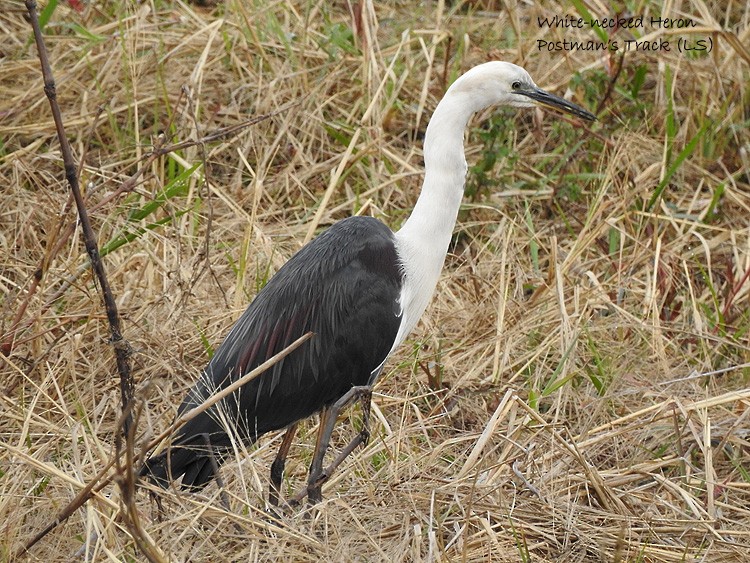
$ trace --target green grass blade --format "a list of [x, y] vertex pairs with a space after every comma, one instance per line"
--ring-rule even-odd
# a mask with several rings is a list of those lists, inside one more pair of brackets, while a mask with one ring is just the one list
[[174, 197], [179, 197], [187, 194], [189, 186], [187, 181], [190, 177], [202, 164], [199, 163], [185, 170], [170, 182], [155, 198], [138, 209], [131, 211], [128, 217], [128, 221], [139, 221], [144, 219], [160, 208], [165, 202]]
[[[150, 201], [139, 208], [130, 212], [127, 218], [128, 223], [137, 223], [145, 219], [157, 211], [171, 198], [185, 196], [189, 189], [189, 177], [202, 165], [198, 163], [184, 171], [174, 179]], [[100, 253], [102, 257], [110, 253], [140, 237], [144, 234], [172, 221], [176, 218], [182, 216], [188, 210], [182, 210], [143, 226], [124, 227], [123, 232], [102, 246]]]
[[574, 338], [573, 340], [565, 351], [556, 368], [542, 391], [541, 396], [546, 397], [561, 387], [573, 378], [573, 374], [558, 381], [558, 377], [561, 372], [577, 342], [577, 338]]
[[58, 5], [58, 0], [50, 0], [47, 4], [42, 10], [39, 15], [39, 22], [41, 30], [44, 31], [47, 24], [51, 18]]
[[155, 229], [169, 223], [185, 214], [188, 210], [182, 210], [159, 220], [149, 224], [144, 227], [138, 227], [131, 230], [127, 229], [122, 233], [101, 247], [100, 254], [103, 257], [110, 253], [140, 237], [144, 234]]

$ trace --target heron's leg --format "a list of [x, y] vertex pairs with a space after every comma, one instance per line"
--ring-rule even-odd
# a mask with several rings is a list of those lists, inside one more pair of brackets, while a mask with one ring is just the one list
[[317, 437], [312, 460], [309, 471], [307, 488], [308, 500], [312, 505], [322, 500], [321, 488], [322, 484], [321, 478], [322, 474], [322, 467], [326, 450], [327, 450], [332, 432], [336, 419], [336, 415], [332, 412], [334, 408], [325, 406], [320, 414], [319, 431]]
[[[309, 503], [314, 504], [322, 500], [321, 488], [323, 483], [328, 479], [332, 471], [361, 443], [365, 443], [369, 438], [369, 413], [372, 390], [370, 386], [358, 386], [351, 389], [335, 403], [331, 406], [324, 409], [321, 414], [320, 428], [308, 479], [307, 494]], [[329, 445], [333, 429], [339, 413], [356, 399], [366, 401], [366, 409], [363, 405], [363, 428], [359, 435], [346, 447], [332, 465], [323, 472], [323, 463], [325, 454]]]
[[271, 466], [270, 484], [269, 491], [269, 504], [273, 506], [278, 506], [278, 502], [281, 489], [281, 482], [282, 482], [286, 459], [293, 440], [295, 436], [298, 425], [299, 424], [295, 423], [288, 427], [282, 439], [282, 442], [277, 455]]
[[344, 448], [333, 462], [324, 470], [321, 478], [323, 482], [329, 478], [343, 461], [360, 445], [366, 446], [370, 439], [369, 425], [372, 393], [369, 387], [366, 391], [362, 391], [359, 398], [362, 410], [362, 427], [359, 434], [352, 439], [348, 445]]
[[[362, 427], [359, 434], [360, 442], [364, 447], [369, 443], [370, 433], [369, 427], [372, 397], [372, 388], [367, 386], [367, 390], [360, 395], [360, 401], [362, 412]], [[355, 438], [352, 442], [353, 442], [357, 439]]]

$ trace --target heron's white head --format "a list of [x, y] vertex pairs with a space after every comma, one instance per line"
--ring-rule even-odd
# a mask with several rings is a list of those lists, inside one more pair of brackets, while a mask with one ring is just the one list
[[500, 61], [492, 61], [472, 68], [454, 82], [447, 92], [459, 96], [462, 104], [466, 104], [474, 112], [495, 105], [504, 105], [514, 107], [532, 107], [540, 105], [557, 108], [588, 120], [595, 120], [593, 114], [574, 104], [547, 92], [539, 88], [525, 69], [514, 64]]

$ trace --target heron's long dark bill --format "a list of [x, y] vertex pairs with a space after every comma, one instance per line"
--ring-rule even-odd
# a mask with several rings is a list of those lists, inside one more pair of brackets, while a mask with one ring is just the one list
[[518, 94], [523, 95], [541, 104], [549, 107], [556, 108], [584, 119], [592, 121], [597, 120], [594, 115], [581, 107], [555, 95], [549, 93], [541, 89], [531, 90], [517, 91]]

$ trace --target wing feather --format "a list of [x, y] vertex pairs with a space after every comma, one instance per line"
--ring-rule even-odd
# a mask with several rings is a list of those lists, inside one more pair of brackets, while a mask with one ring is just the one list
[[[354, 386], [368, 384], [390, 352], [401, 322], [398, 301], [403, 280], [392, 232], [375, 218], [355, 217], [337, 223], [298, 252], [269, 281], [235, 324], [180, 407], [180, 413], [199, 405], [208, 397], [250, 371], [309, 331], [314, 333], [312, 338], [272, 368], [244, 386], [239, 391], [187, 423], [173, 439], [171, 476], [184, 475], [183, 486], [203, 486], [210, 478], [203, 464], [196, 466], [202, 456], [200, 446], [208, 436], [220, 460], [231, 443], [224, 422], [228, 419], [244, 442], [252, 442], [263, 433], [281, 428], [310, 415], [336, 400]], [[183, 455], [190, 444], [192, 456]], [[175, 467], [175, 460], [180, 460], [181, 466]]]

